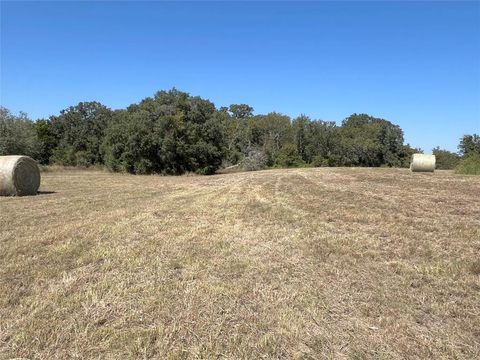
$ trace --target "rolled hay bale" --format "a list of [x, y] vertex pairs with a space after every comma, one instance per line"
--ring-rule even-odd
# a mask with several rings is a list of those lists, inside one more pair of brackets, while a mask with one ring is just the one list
[[434, 172], [436, 164], [436, 159], [435, 155], [418, 154], [417, 152], [417, 154], [413, 154], [412, 159], [410, 166], [410, 170], [413, 172]]
[[36, 195], [40, 184], [40, 172], [37, 163], [32, 158], [25, 156], [12, 155], [10, 156], [0, 156], [0, 196], [15, 196]]

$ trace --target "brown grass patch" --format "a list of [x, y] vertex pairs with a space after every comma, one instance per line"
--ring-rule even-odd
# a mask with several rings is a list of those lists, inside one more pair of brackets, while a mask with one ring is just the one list
[[62, 359], [69, 358], [115, 359], [120, 358], [224, 358], [228, 359], [275, 358], [317, 359], [328, 358], [444, 358], [472, 359], [480, 356], [480, 269], [480, 179], [443, 172], [432, 174], [411, 174], [408, 170], [386, 169], [327, 169], [323, 168], [261, 171], [204, 177], [134, 176], [91, 171], [61, 171], [42, 174], [44, 196], [0, 199], [0, 358]]

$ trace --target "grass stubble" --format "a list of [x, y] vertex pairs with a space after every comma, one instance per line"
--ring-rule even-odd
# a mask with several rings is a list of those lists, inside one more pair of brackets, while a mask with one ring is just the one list
[[75, 358], [102, 359], [174, 359], [213, 358], [226, 359], [435, 358], [471, 359], [480, 357], [480, 179], [443, 172], [432, 174], [414, 174], [398, 169], [335, 169], [275, 170], [201, 177], [134, 176], [93, 171], [46, 172], [42, 177], [43, 196], [0, 199], [0, 358], [59, 359]]

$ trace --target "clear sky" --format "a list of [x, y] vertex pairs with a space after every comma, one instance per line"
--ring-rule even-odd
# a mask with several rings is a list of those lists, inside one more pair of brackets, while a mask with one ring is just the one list
[[354, 112], [382, 117], [400, 125], [404, 131], [406, 142], [429, 151], [436, 145], [455, 151], [462, 133], [480, 133], [480, 2], [198, 2], [192, 3], [124, 2], [9, 2], [1, 1], [1, 104], [14, 112], [25, 111], [33, 119], [47, 117], [81, 101], [97, 100], [114, 109], [124, 107], [164, 89], [176, 88], [212, 100], [218, 107], [235, 103], [246, 103], [254, 107], [256, 113], [275, 111], [294, 116], [303, 113], [315, 119], [340, 121]]

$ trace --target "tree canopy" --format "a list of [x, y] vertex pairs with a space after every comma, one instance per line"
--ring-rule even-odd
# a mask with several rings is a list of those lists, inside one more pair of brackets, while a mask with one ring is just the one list
[[41, 152], [41, 143], [37, 137], [35, 132], [34, 123], [29, 119], [25, 113], [21, 113], [17, 115], [12, 114], [9, 110], [3, 107], [0, 107], [0, 155], [21, 154], [29, 156], [33, 158], [38, 158]]
[[465, 156], [476, 154], [480, 154], [480, 135], [474, 134], [472, 135], [464, 135], [462, 138], [458, 147], [459, 150], [462, 155]]
[[174, 89], [168, 92], [163, 91], [156, 93], [153, 98], [146, 98], [138, 104], [131, 105], [128, 109], [117, 111], [114, 115], [111, 125], [106, 132], [102, 147], [106, 165], [113, 170], [124, 171], [132, 173], [148, 173], [181, 174], [185, 172], [197, 172], [203, 174], [212, 174], [218, 169], [224, 156], [226, 138], [225, 133], [226, 119], [227, 115], [216, 110], [214, 104], [199, 97], [193, 97]]
[[[408, 167], [412, 153], [421, 151], [404, 143], [404, 134], [399, 126], [387, 120], [366, 114], [351, 114], [338, 125], [334, 122], [312, 119], [305, 115], [293, 118], [277, 112], [265, 114], [254, 114], [254, 109], [246, 104], [235, 104], [217, 109], [213, 103], [208, 100], [174, 89], [161, 91], [123, 109], [112, 110], [98, 102], [81, 102], [45, 119], [31, 120], [23, 112], [16, 116], [3, 107], [0, 111], [0, 155], [13, 154], [23, 154], [31, 156], [43, 164], [57, 164], [73, 166], [104, 166], [111, 170], [139, 174], [157, 173], [164, 174], [181, 174], [187, 172], [211, 174], [222, 166], [241, 165], [246, 169], [253, 170], [269, 167], [330, 166]], [[480, 137], [474, 134], [464, 136], [459, 143], [460, 155], [438, 148], [432, 150], [437, 157], [438, 168], [452, 169], [462, 156], [480, 152]]]

